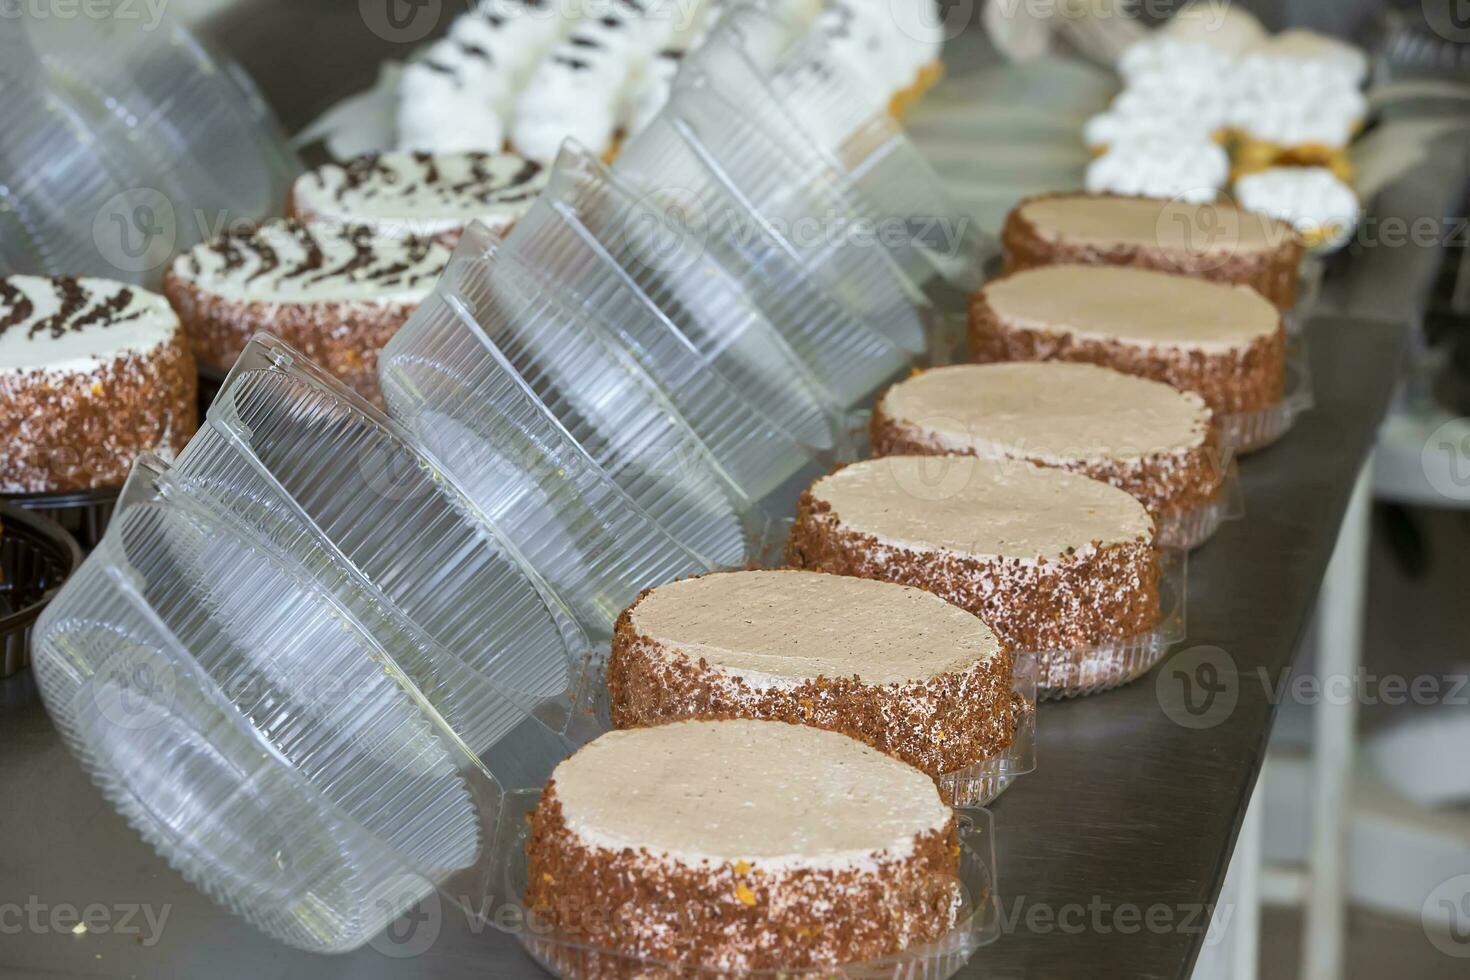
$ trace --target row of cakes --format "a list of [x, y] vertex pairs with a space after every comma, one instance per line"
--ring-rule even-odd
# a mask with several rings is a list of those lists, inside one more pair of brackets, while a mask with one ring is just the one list
[[1312, 248], [1340, 246], [1356, 225], [1361, 205], [1353, 188], [1348, 146], [1367, 120], [1368, 104], [1362, 90], [1369, 69], [1365, 54], [1349, 43], [1300, 29], [1269, 35], [1249, 13], [1234, 5], [1220, 5], [1199, 16], [1177, 16], [1152, 36], [1127, 48], [1116, 65], [1125, 84], [1106, 111], [1087, 120], [1082, 137], [1094, 156], [1085, 181], [1089, 191], [1150, 195], [1196, 202], [1214, 201], [1227, 187], [1243, 207], [1288, 221]]
[[[398, 89], [397, 136], [399, 149], [426, 151], [511, 149], [530, 159], [549, 164], [567, 136], [610, 160], [623, 140], [644, 127], [667, 101], [672, 81], [686, 55], [701, 45], [726, 4], [721, 0], [482, 0], [454, 21], [447, 37], [434, 43], [406, 66]], [[887, 107], [901, 111], [938, 79], [944, 24], [931, 0], [877, 4], [839, 0], [769, 0], [758, 5], [787, 24], [793, 38], [808, 30], [820, 33], [833, 56], [860, 69], [865, 88], [855, 93], [876, 110]]]

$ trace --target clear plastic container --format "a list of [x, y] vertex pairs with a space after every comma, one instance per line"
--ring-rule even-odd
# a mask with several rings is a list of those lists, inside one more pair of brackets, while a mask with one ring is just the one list
[[[906, 368], [923, 348], [932, 324], [916, 309], [887, 258], [874, 248], [860, 249], [844, 241], [853, 207], [843, 202], [835, 212], [813, 204], [783, 149], [773, 145], [739, 110], [701, 88], [688, 97], [680, 88], [662, 112], [623, 147], [613, 172], [644, 201], [678, 254], [706, 252], [735, 279], [843, 409], [861, 405]], [[800, 249], [790, 240], [793, 227], [814, 240], [814, 248]], [[752, 188], [741, 182], [753, 172], [775, 187]], [[739, 175], [731, 174], [728, 157], [738, 157]], [[850, 255], [862, 269], [854, 279]], [[822, 238], [831, 241], [824, 255]]]
[[579, 741], [594, 734], [585, 711], [591, 697], [578, 688], [591, 646], [569, 609], [522, 560], [508, 540], [389, 419], [285, 344], [263, 335], [247, 346], [212, 405], [207, 420], [174, 464], [172, 478], [191, 493], [204, 495], [310, 568], [365, 622], [396, 615], [417, 640], [411, 649], [394, 655], [461, 740], [478, 755], [531, 715]]
[[742, 506], [734, 501], [711, 465], [709, 455], [630, 357], [603, 344], [601, 338], [529, 282], [496, 274], [489, 231], [471, 226], [438, 287], [381, 353], [380, 378], [390, 414], [404, 424], [475, 504], [568, 603], [595, 639], [609, 638], [614, 619], [644, 588], [716, 568], [741, 565], [757, 542]]
[[1304, 337], [1295, 337], [1288, 341], [1285, 363], [1285, 379], [1282, 399], [1275, 404], [1258, 410], [1219, 415], [1222, 437], [1233, 449], [1237, 456], [1265, 448], [1273, 444], [1289, 432], [1298, 417], [1311, 409], [1315, 403], [1309, 360]]
[[1226, 521], [1240, 519], [1244, 514], [1244, 498], [1239, 484], [1238, 469], [1232, 457], [1227, 454], [1222, 461], [1226, 467], [1225, 476], [1216, 495], [1198, 507], [1157, 522], [1157, 539], [1161, 546], [1191, 550], [1207, 542]]
[[661, 388], [731, 478], [750, 499], [760, 501], [798, 475], [828, 468], [835, 459], [839, 438], [835, 411], [801, 362], [722, 271], [702, 256], [683, 256], [672, 271], [652, 214], [590, 153], [569, 141], [559, 156], [546, 189], [497, 250], [497, 262], [515, 264], [518, 274], [580, 304], [579, 312], [626, 348]]
[[301, 566], [222, 513], [168, 487], [158, 462], [145, 458], [137, 465], [104, 541], [42, 615], [36, 629], [33, 668], [46, 705], [66, 741], [115, 807], [169, 863], [200, 890], [282, 942], [317, 952], [339, 952], [358, 947], [428, 892], [427, 882], [485, 866], [498, 791], [432, 716], [387, 651], [382, 623], [370, 632]]
[[1035, 747], [1038, 663], [1034, 654], [1021, 653], [1013, 657], [1013, 706], [1018, 713], [1012, 741], [1003, 752], [993, 758], [981, 760], [963, 769], [941, 774], [938, 781], [941, 794], [951, 805], [961, 808], [986, 807], [1003, 793], [1017, 778], [1036, 771]]
[[[145, 217], [146, 195], [132, 178], [127, 160], [117, 157], [116, 148], [100, 142], [83, 117], [45, 88], [36, 68], [10, 61], [9, 52], [0, 63], [0, 86], [5, 94], [0, 106], [0, 196], [0, 274], [85, 275], [142, 283], [146, 269], [161, 266], [171, 254], [172, 242], [138, 232], [132, 219]], [[6, 28], [7, 46], [29, 52], [11, 26]]]
[[1185, 635], [1187, 552], [1172, 548], [1161, 548], [1159, 587], [1161, 618], [1152, 630], [1086, 648], [1038, 651], [1032, 653], [1036, 661], [1039, 699], [1044, 701], [1093, 694], [1126, 684], [1144, 675], [1158, 663], [1172, 646], [1182, 641]]
[[865, 219], [885, 232], [876, 239], [919, 295], [931, 294], [936, 276], [966, 297], [980, 287], [982, 260], [995, 246], [955, 203], [932, 166], [910, 141], [895, 118], [887, 111], [874, 112], [849, 64], [827, 52], [828, 38], [820, 32], [807, 32], [791, 44], [789, 29], [773, 13], [750, 6], [739, 6], [726, 11], [705, 42], [691, 55], [691, 64], [721, 90], [739, 97], [742, 106], [769, 127], [790, 135], [785, 143], [810, 172], [826, 171], [840, 179]]
[[[528, 909], [527, 920], [516, 935], [531, 957], [552, 976], [574, 980], [609, 977], [743, 977], [770, 980], [799, 977], [874, 980], [944, 980], [958, 972], [979, 949], [998, 938], [1001, 932], [1000, 899], [997, 888], [993, 821], [987, 810], [968, 810], [957, 815], [960, 843], [960, 870], [956, 884], [963, 904], [956, 927], [939, 939], [875, 961], [820, 967], [754, 971], [728, 971], [646, 959], [592, 945], [579, 935], [559, 932]], [[523, 909], [527, 880], [526, 842], [530, 824], [523, 819], [506, 822], [515, 832], [515, 841], [507, 847], [508, 860], [503, 872], [502, 892], [514, 907]], [[507, 810], [529, 815], [539, 799], [539, 793], [514, 794], [507, 799]]]
[[155, 25], [146, 17], [120, 17], [28, 17], [24, 23], [56, 94], [74, 107], [98, 141], [129, 160], [133, 178], [127, 186], [150, 189], [149, 217], [137, 216], [177, 251], [187, 249], [233, 223], [257, 220], [281, 212], [291, 181], [302, 168], [268, 111], [239, 72], [221, 66], [189, 31], [168, 16]]

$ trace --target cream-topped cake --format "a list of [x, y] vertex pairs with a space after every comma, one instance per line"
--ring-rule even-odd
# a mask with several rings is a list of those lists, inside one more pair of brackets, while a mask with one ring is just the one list
[[986, 460], [971, 456], [897, 455], [850, 464], [815, 482], [802, 496], [787, 547], [787, 562], [796, 567], [888, 581], [925, 589], [981, 617], [1012, 650], [1047, 650], [1086, 647], [1148, 631], [1160, 620], [1154, 524], [1144, 506], [1126, 492], [1086, 476], [1022, 462]]
[[1088, 192], [1146, 196], [1200, 203], [1214, 201], [1230, 176], [1230, 159], [1225, 150], [1207, 135], [1188, 136], [1183, 132], [1143, 136], [1113, 144], [1088, 164], [1083, 184]]
[[1281, 401], [1285, 377], [1285, 337], [1280, 310], [1253, 289], [1145, 269], [1073, 264], [1031, 268], [990, 282], [974, 297], [968, 334], [972, 361], [1055, 360], [1091, 362], [1199, 393], [1214, 412], [1224, 414], [1264, 409]]
[[17, 493], [76, 491], [122, 485], [137, 454], [150, 451], [171, 455], [185, 446], [197, 426], [196, 377], [194, 361], [179, 320], [163, 297], [125, 283], [102, 278], [0, 276], [0, 492]]
[[1359, 220], [1362, 205], [1354, 189], [1327, 168], [1299, 167], [1278, 167], [1242, 176], [1235, 182], [1234, 193], [1243, 206], [1289, 224], [1305, 247], [1324, 250], [1340, 247], [1350, 238]]
[[[525, 903], [542, 925], [549, 925], [588, 946], [683, 967], [737, 972], [831, 966], [868, 961], [938, 938], [954, 926], [963, 910], [955, 818], [926, 774], [841, 734], [777, 722], [736, 720], [679, 723], [607, 733], [556, 767], [532, 819]], [[654, 967], [570, 949], [579, 976], [648, 976]], [[547, 945], [544, 955], [556, 965], [559, 949]]]
[[312, 227], [295, 220], [273, 219], [256, 228], [226, 233], [177, 257], [165, 276], [164, 289], [188, 332], [200, 365], [217, 372], [227, 372], [255, 332], [268, 332], [285, 341], [372, 400], [380, 400], [376, 371], [378, 352], [432, 289], [449, 261], [450, 250], [429, 238], [385, 238], [366, 226]]
[[1009, 213], [1001, 235], [1007, 273], [1043, 266], [1073, 264], [1129, 266], [1190, 275], [1217, 282], [1250, 286], [1285, 311], [1295, 305], [1301, 247], [1290, 226], [1276, 218], [1224, 202], [1198, 204], [1145, 197], [1064, 193], [1025, 198]]
[[889, 388], [874, 408], [871, 439], [875, 456], [968, 454], [995, 460], [1020, 460], [1079, 473], [1118, 487], [1142, 502], [1161, 530], [1170, 522], [1215, 500], [1223, 489], [1222, 451], [1210, 410], [1199, 396], [1165, 384], [1089, 364], [1060, 362], [1011, 362], [981, 365], [958, 365], [928, 370]]
[[1011, 741], [1015, 724], [1010, 657], [990, 628], [972, 614], [922, 590], [871, 580], [788, 569], [715, 573], [650, 589], [618, 619], [607, 676], [614, 724], [623, 729], [685, 719], [754, 718], [792, 722], [842, 732], [939, 777], [1001, 753]]
[[291, 207], [293, 215], [308, 225], [364, 225], [377, 235], [397, 239], [434, 238], [451, 248], [469, 222], [477, 220], [503, 234], [530, 208], [550, 175], [540, 164], [509, 153], [469, 153], [386, 153], [361, 156], [344, 165], [328, 164], [300, 176], [293, 185]]

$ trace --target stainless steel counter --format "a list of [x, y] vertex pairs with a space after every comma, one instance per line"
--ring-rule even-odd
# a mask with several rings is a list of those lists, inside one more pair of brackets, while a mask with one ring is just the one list
[[[1190, 562], [1188, 640], [1171, 661], [1128, 688], [1073, 702], [1042, 706], [1037, 772], [1019, 781], [995, 807], [1004, 936], [974, 958], [962, 977], [1015, 978], [1187, 977], [1200, 946], [1270, 730], [1273, 685], [1299, 646], [1351, 486], [1390, 394], [1401, 329], [1388, 323], [1334, 318], [1313, 321], [1308, 335], [1318, 404], [1279, 445], [1246, 460], [1241, 467], [1248, 516], [1226, 528]], [[203, 898], [153, 854], [108, 806], [61, 745], [25, 673], [0, 685], [0, 976], [11, 979], [69, 977], [273, 980], [513, 978], [541, 976], [511, 936], [486, 929], [475, 935], [459, 912], [440, 908], [350, 956], [327, 958], [298, 953], [267, 939]], [[74, 914], [94, 905], [89, 931], [73, 935]], [[1201, 716], [1189, 715], [1184, 699], [1206, 708]], [[1200, 681], [1218, 691], [1212, 701], [1201, 695]]]

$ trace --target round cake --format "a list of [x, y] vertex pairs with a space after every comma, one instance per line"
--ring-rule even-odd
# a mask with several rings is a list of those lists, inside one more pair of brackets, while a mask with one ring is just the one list
[[888, 581], [925, 589], [981, 617], [1013, 651], [1074, 650], [1144, 633], [1159, 623], [1160, 611], [1154, 524], [1142, 504], [1121, 490], [1085, 476], [1024, 463], [952, 456], [891, 456], [850, 464], [817, 481], [802, 495], [787, 547], [787, 561], [796, 567]]
[[805, 724], [846, 734], [937, 777], [999, 754], [1010, 744], [1015, 726], [1010, 657], [991, 630], [975, 616], [928, 593], [884, 582], [795, 570], [718, 572], [649, 589], [617, 621], [608, 672], [613, 724], [622, 729], [686, 719], [754, 718]]
[[1266, 409], [1282, 400], [1285, 380], [1285, 333], [1280, 311], [1253, 289], [1150, 270], [1109, 266], [1055, 265], [1025, 270], [988, 283], [976, 296], [970, 310], [969, 347], [972, 361], [1059, 360], [1096, 363], [1198, 393], [1217, 415]]
[[298, 177], [292, 188], [291, 211], [299, 219], [308, 225], [364, 225], [376, 235], [398, 239], [431, 237], [452, 248], [469, 222], [478, 220], [503, 234], [529, 209], [547, 182], [548, 173], [541, 165], [510, 153], [386, 153], [361, 156], [344, 165], [328, 164]]
[[1067, 193], [1042, 195], [1021, 201], [1009, 214], [1001, 234], [1007, 273], [1049, 265], [1076, 264], [1128, 266], [1191, 275], [1217, 282], [1249, 286], [1285, 311], [1295, 304], [1301, 248], [1291, 228], [1281, 221], [1225, 203], [1196, 204], [1143, 197]]
[[447, 264], [451, 251], [428, 238], [393, 239], [374, 235], [369, 227], [312, 228], [295, 220], [271, 220], [256, 228], [226, 233], [177, 257], [165, 276], [164, 290], [185, 328], [201, 366], [217, 373], [227, 372], [255, 332], [267, 332], [289, 343], [372, 401], [381, 402], [376, 370], [379, 351], [433, 288]]
[[942, 367], [924, 372], [888, 388], [875, 407], [871, 431], [872, 450], [876, 456], [961, 454], [996, 460], [1018, 460], [1080, 473], [1122, 489], [1144, 504], [1158, 526], [1214, 501], [1223, 488], [1222, 450], [1211, 412], [1198, 395], [1091, 364], [1059, 362], [1009, 362]]
[[[582, 943], [643, 959], [725, 971], [792, 969], [864, 962], [938, 938], [953, 927], [961, 912], [958, 841], [954, 816], [927, 775], [841, 734], [776, 721], [689, 722], [612, 732], [593, 741], [557, 767], [532, 818], [525, 903], [538, 919]], [[571, 949], [578, 977], [650, 976], [657, 972], [648, 966]]]
[[163, 297], [124, 283], [92, 278], [13, 276], [0, 278], [0, 491], [8, 493], [68, 492], [119, 486], [125, 481], [135, 457], [148, 450], [169, 455], [183, 448], [197, 427], [196, 368], [179, 320]]

